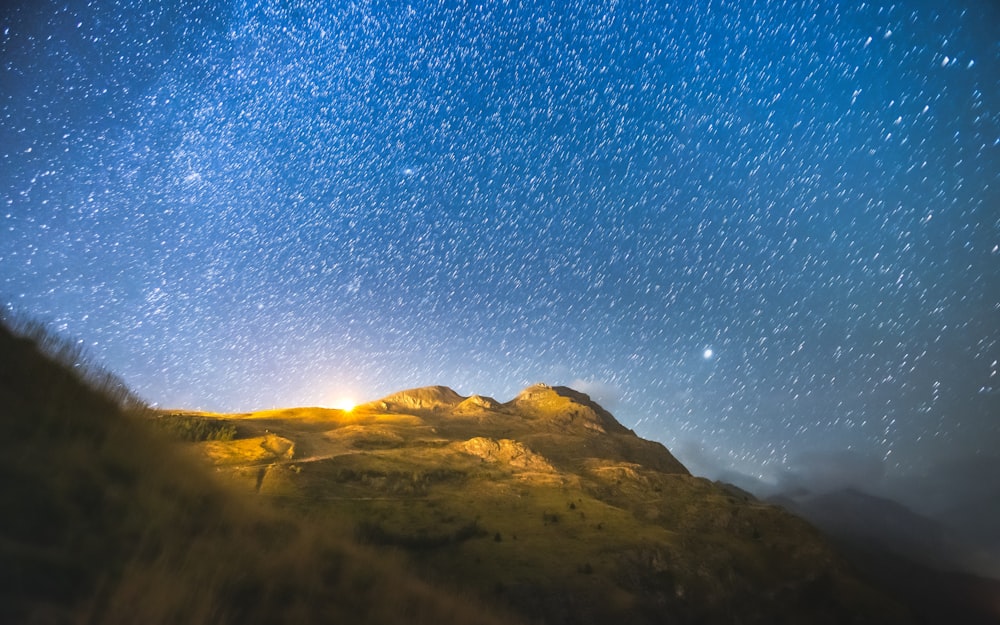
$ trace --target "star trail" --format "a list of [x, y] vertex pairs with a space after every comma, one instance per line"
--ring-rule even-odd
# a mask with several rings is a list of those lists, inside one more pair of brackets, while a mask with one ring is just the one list
[[542, 2], [88, 2], [7, 5], [0, 29], [0, 299], [84, 342], [93, 356], [156, 405], [231, 411], [369, 400], [408, 387], [439, 383], [506, 401], [532, 382], [567, 384], [590, 394], [640, 435], [663, 442], [696, 472], [774, 481], [820, 457], [870, 469], [850, 478], [889, 488], [961, 459], [996, 460], [1000, 433], [1000, 75], [1000, 9], [991, 2]]

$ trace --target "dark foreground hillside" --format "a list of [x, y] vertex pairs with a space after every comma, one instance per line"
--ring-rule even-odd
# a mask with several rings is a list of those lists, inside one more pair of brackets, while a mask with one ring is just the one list
[[204, 468], [150, 430], [148, 421], [134, 414], [139, 405], [113, 379], [74, 365], [80, 354], [42, 332], [34, 331], [34, 339], [17, 338], [8, 327], [0, 325], [0, 497], [0, 623], [495, 623], [510, 622], [413, 578], [396, 562], [329, 533], [223, 491], [210, 480]]

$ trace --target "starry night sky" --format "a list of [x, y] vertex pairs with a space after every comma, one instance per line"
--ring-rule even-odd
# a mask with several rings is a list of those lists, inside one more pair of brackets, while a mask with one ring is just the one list
[[0, 299], [85, 343], [96, 359], [157, 405], [231, 411], [373, 399], [407, 387], [439, 383], [506, 401], [531, 382], [566, 384], [589, 393], [640, 435], [662, 441], [696, 472], [778, 481], [793, 475], [880, 485], [913, 483], [937, 468], [996, 460], [1000, 441], [1000, 10], [991, 0], [867, 2], [558, 2], [167, 2], [70, 0], [6, 6], [0, 27]]

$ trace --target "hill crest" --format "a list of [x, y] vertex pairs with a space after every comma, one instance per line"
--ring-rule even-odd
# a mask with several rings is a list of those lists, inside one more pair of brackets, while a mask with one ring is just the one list
[[635, 434], [631, 430], [622, 425], [615, 417], [586, 394], [566, 386], [552, 386], [542, 383], [536, 383], [526, 388], [508, 402], [501, 403], [491, 397], [474, 394], [466, 398], [447, 386], [439, 385], [412, 388], [394, 393], [377, 400], [359, 405], [353, 410], [363, 412], [379, 412], [402, 413], [412, 412], [461, 413], [481, 413], [485, 412], [514, 414], [542, 420], [547, 420], [567, 426], [574, 424], [598, 433]]
[[535, 384], [525, 389], [506, 406], [543, 418], [556, 419], [566, 424], [575, 422], [590, 430], [602, 433], [635, 434], [625, 427], [609, 412], [593, 400], [586, 394], [564, 386], [549, 386], [545, 384]]
[[[661, 444], [640, 437], [587, 395], [567, 387], [535, 384], [505, 403], [477, 395], [465, 397], [446, 386], [428, 386], [394, 393], [346, 412], [294, 409], [260, 415], [217, 415], [239, 431], [236, 441], [199, 443], [221, 476], [249, 492], [301, 506], [310, 513], [353, 524], [361, 541], [410, 553], [426, 572], [498, 601], [528, 618], [551, 623], [656, 623], [667, 613], [678, 623], [731, 622], [736, 613], [744, 623], [821, 622], [836, 604], [834, 619], [854, 614], [878, 615], [867, 622], [901, 622], [893, 608], [859, 584], [812, 528], [780, 509], [693, 475]], [[256, 439], [270, 435], [289, 441], [291, 452], [264, 457], [241, 448], [226, 456], [219, 447], [257, 445]]]
[[435, 385], [404, 390], [389, 395], [377, 401], [362, 405], [355, 408], [376, 408], [396, 411], [412, 409], [421, 410], [438, 410], [450, 408], [456, 406], [466, 399], [447, 386]]

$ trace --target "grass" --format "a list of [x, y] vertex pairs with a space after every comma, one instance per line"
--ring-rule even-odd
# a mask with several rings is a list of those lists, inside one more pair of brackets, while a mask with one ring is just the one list
[[[540, 388], [510, 405], [487, 409], [469, 408], [455, 418], [446, 410], [380, 411], [375, 403], [350, 412], [312, 408], [229, 415], [149, 411], [112, 376], [88, 368], [82, 351], [30, 324], [27, 338], [0, 326], [1, 497], [18, 505], [0, 519], [0, 622], [210, 623], [495, 623], [516, 621], [510, 614], [545, 623], [741, 622], [745, 623], [902, 622], [895, 608], [860, 585], [813, 528], [783, 512], [688, 474], [663, 447], [637, 438], [591, 406], [574, 404], [574, 396]], [[523, 449], [509, 443], [503, 456], [480, 457], [465, 450], [492, 450], [489, 440], [466, 446], [475, 437], [516, 441], [545, 461], [518, 465], [509, 461]]]
[[293, 458], [295, 446], [292, 440], [272, 434], [262, 436], [229, 440], [207, 440], [200, 445], [201, 450], [215, 465], [241, 465], [267, 463]]
[[[313, 432], [322, 431], [322, 443], [310, 442], [319, 457], [300, 455], [302, 413], [285, 423], [271, 415], [267, 427], [297, 442], [296, 455], [274, 470], [283, 481], [282, 502], [307, 514], [336, 520], [369, 545], [408, 556], [423, 578], [505, 604], [527, 616], [560, 623], [590, 618], [592, 622], [657, 622], [667, 613], [681, 622], [706, 618], [713, 622], [731, 622], [739, 613], [746, 622], [816, 622], [818, 605], [831, 614], [875, 613], [879, 622], [898, 622], [898, 614], [851, 578], [840, 561], [813, 530], [794, 517], [704, 480], [674, 470], [672, 459], [662, 448], [617, 432], [590, 439], [571, 429], [573, 420], [559, 419], [551, 429], [542, 410], [520, 423], [515, 412], [484, 417], [464, 414], [453, 421], [440, 411], [414, 410], [415, 414], [383, 414], [371, 411], [311, 419]], [[466, 453], [466, 441], [477, 436], [511, 438], [542, 454], [554, 469], [531, 471], [502, 459]], [[782, 597], [780, 606], [761, 599], [765, 596]], [[843, 603], [829, 607], [834, 595]]]
[[[154, 420], [114, 378], [86, 367], [81, 351], [30, 323], [25, 336], [14, 331], [0, 323], [0, 428], [0, 497], [10, 505], [0, 519], [0, 623], [97, 623], [398, 623], [500, 623], [513, 621], [465, 597], [433, 587], [408, 572], [401, 560], [354, 543], [345, 531], [329, 531], [337, 525], [277, 509], [268, 499], [244, 497], [215, 479], [202, 463], [194, 462]], [[265, 438], [267, 451], [280, 458], [295, 453], [290, 447], [282, 450], [279, 437]], [[184, 424], [182, 432], [218, 432]], [[217, 440], [190, 445], [229, 445]]]
[[206, 418], [187, 414], [164, 414], [152, 420], [157, 427], [161, 428], [171, 436], [186, 442], [217, 441], [230, 441], [237, 437], [237, 427], [231, 423], [227, 423], [219, 419]]

